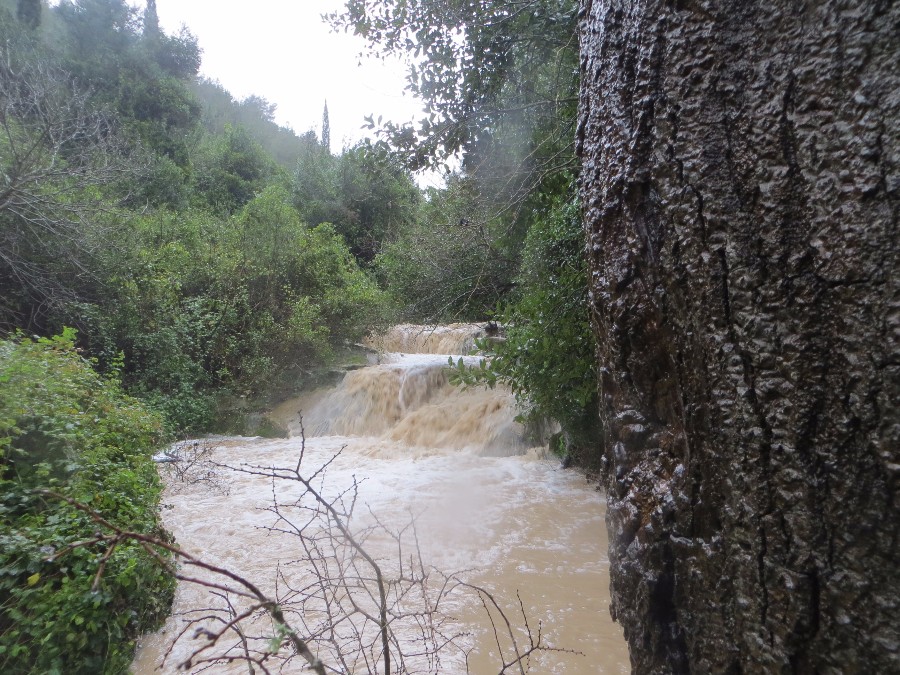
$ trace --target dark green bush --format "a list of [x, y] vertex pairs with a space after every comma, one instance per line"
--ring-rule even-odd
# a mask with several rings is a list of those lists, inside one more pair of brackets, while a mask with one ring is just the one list
[[586, 266], [578, 204], [574, 200], [553, 206], [533, 224], [526, 238], [522, 263], [513, 300], [503, 307], [496, 317], [505, 327], [505, 340], [481, 344], [491, 355], [490, 362], [474, 369], [458, 364], [454, 373], [458, 380], [471, 384], [480, 383], [492, 385], [499, 380], [511, 387], [524, 411], [524, 421], [538, 427], [548, 419], [556, 420], [563, 429], [553, 450], [573, 456], [580, 464], [591, 467], [598, 459], [596, 448], [599, 420], [597, 410], [597, 381], [587, 303]]
[[85, 546], [52, 558], [71, 544], [92, 538], [97, 528], [90, 516], [38, 491], [48, 489], [82, 502], [120, 528], [162, 536], [157, 511], [161, 486], [150, 455], [161, 439], [162, 421], [134, 399], [123, 394], [115, 381], [99, 376], [74, 348], [74, 332], [68, 330], [51, 339], [0, 341], [0, 673], [125, 673], [131, 661], [136, 637], [155, 626], [168, 613], [175, 582], [143, 549], [134, 544], [120, 545], [110, 557], [97, 590], [91, 589], [105, 546]]

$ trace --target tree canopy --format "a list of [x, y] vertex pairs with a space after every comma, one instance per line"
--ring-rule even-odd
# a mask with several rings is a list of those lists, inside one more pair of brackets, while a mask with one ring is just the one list
[[231, 396], [248, 390], [258, 397], [326, 361], [388, 316], [384, 294], [363, 269], [415, 211], [419, 194], [403, 169], [359, 147], [333, 157], [312, 134], [299, 135], [273, 122], [275, 105], [256, 95], [237, 101], [217, 83], [197, 78], [201, 50], [187, 29], [171, 36], [160, 30], [152, 2], [141, 13], [123, 0], [66, 0], [44, 10], [40, 24], [22, 32], [23, 7], [0, 7], [0, 101], [1, 107], [0, 166], [8, 179], [0, 197], [0, 277], [3, 286], [0, 325], [7, 332], [20, 329], [47, 336], [69, 325], [79, 328], [79, 343], [97, 357], [101, 369], [125, 352], [124, 384], [164, 412], [170, 429], [210, 428]]

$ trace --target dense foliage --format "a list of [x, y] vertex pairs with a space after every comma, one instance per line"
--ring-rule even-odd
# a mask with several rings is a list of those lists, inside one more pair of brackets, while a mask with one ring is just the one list
[[229, 402], [239, 397], [264, 398], [277, 389], [289, 388], [390, 316], [386, 296], [363, 269], [397, 230], [413, 221], [419, 195], [407, 173], [387, 158], [354, 147], [335, 157], [312, 133], [299, 136], [273, 122], [274, 105], [254, 95], [237, 102], [216, 83], [196, 78], [200, 50], [188, 30], [171, 37], [160, 31], [152, 2], [143, 15], [123, 0], [67, 0], [23, 22], [8, 1], [0, 4], [0, 103], [6, 112], [0, 121], [0, 165], [9, 185], [0, 198], [0, 330], [50, 335], [66, 324], [79, 328], [79, 341], [106, 369], [118, 352], [125, 352], [124, 385], [163, 413], [172, 432], [215, 429], [219, 420], [232, 419]]
[[155, 403], [169, 418], [189, 428], [208, 429], [217, 417], [216, 399], [226, 390], [246, 395], [264, 393], [286, 378], [297, 379], [316, 364], [328, 361], [343, 340], [358, 341], [381, 319], [384, 295], [358, 265], [332, 226], [325, 224], [312, 228], [301, 221], [286, 189], [274, 186], [265, 189], [230, 217], [218, 217], [204, 210], [166, 211], [133, 217], [132, 231], [125, 254], [132, 263], [122, 270], [118, 259], [104, 260], [110, 281], [106, 289], [117, 310], [105, 316], [82, 304], [83, 323], [89, 323], [93, 334], [108, 339], [108, 344], [90, 343], [91, 348], [103, 355], [122, 348], [127, 356], [124, 379], [133, 392]]
[[575, 194], [574, 120], [578, 85], [576, 3], [571, 0], [490, 0], [486, 2], [431, 2], [423, 0], [361, 0], [347, 3], [344, 11], [331, 17], [333, 23], [364, 38], [372, 52], [405, 55], [409, 66], [408, 89], [424, 101], [428, 115], [417, 127], [383, 124], [379, 130], [379, 143], [414, 168], [435, 166], [456, 154], [461, 167], [443, 189], [430, 191], [416, 223], [385, 244], [375, 262], [379, 277], [402, 306], [405, 317], [412, 320], [495, 319], [506, 326], [506, 340], [483, 345], [493, 353], [490, 365], [456, 374], [469, 383], [503, 381], [511, 386], [534, 426], [553, 419], [563, 427], [556, 447], [586, 464], [596, 461], [591, 447], [596, 436], [596, 384], [587, 314], [583, 237]]
[[292, 184], [295, 205], [304, 220], [312, 226], [327, 222], [332, 223], [345, 240], [356, 258], [364, 265], [369, 265], [384, 247], [416, 223], [421, 196], [406, 171], [395, 158], [368, 143], [363, 143], [334, 157], [325, 145], [310, 145], [300, 154]]
[[396, 238], [386, 243], [374, 264], [379, 277], [401, 305], [404, 318], [415, 321], [435, 322], [462, 318], [483, 319], [490, 315], [499, 303], [513, 287], [522, 243], [520, 237], [506, 231], [508, 221], [497, 215], [491, 215], [492, 204], [481, 194], [474, 179], [454, 174], [443, 189], [429, 189], [418, 219], [414, 224], [403, 229]]
[[38, 493], [38, 489], [51, 490], [85, 504], [119, 527], [140, 533], [159, 534], [157, 512], [160, 484], [150, 455], [162, 436], [161, 420], [133, 398], [124, 395], [114, 380], [102, 377], [75, 351], [73, 331], [66, 331], [60, 336], [35, 340], [23, 338], [0, 341], [0, 671], [7, 673], [119, 673], [128, 669], [137, 635], [150, 629], [167, 613], [174, 588], [174, 582], [138, 544], [120, 545], [108, 560], [96, 590], [91, 588], [106, 547], [92, 546], [65, 552], [67, 546], [93, 537], [95, 522], [61, 500]]

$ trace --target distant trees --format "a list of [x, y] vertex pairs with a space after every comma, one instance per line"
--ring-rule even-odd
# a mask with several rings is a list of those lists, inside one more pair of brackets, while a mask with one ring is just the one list
[[251, 200], [267, 183], [276, 171], [276, 166], [260, 145], [243, 126], [233, 127], [227, 126], [222, 134], [207, 138], [195, 158], [193, 182], [198, 196], [202, 196], [209, 207], [226, 214], [233, 213]]
[[200, 54], [195, 37], [186, 31], [173, 36], [152, 33], [144, 35], [138, 11], [122, 0], [64, 0], [52, 11], [61, 36], [63, 67], [82, 83], [91, 87], [95, 103], [117, 111], [120, 125], [138, 136], [143, 144], [185, 169], [189, 160], [188, 138], [199, 121], [200, 110], [188, 87], [188, 82], [194, 78], [200, 66]]
[[294, 171], [300, 156], [309, 145], [319, 143], [314, 134], [310, 137], [306, 134], [298, 136], [293, 130], [279, 125], [274, 121], [275, 105], [262, 97], [253, 95], [241, 100], [236, 100], [217, 82], [202, 78], [196, 78], [190, 88], [200, 104], [202, 112], [201, 123], [205, 130], [212, 135], [218, 135], [224, 132], [227, 126], [233, 127], [243, 127], [250, 135], [279, 166], [286, 171]]
[[254, 95], [250, 95], [238, 103], [238, 107], [241, 112], [246, 112], [247, 126], [251, 128], [252, 124], [251, 120], [259, 119], [269, 123], [273, 123], [277, 105], [260, 96]]
[[146, 0], [146, 4], [143, 19], [143, 35], [146, 39], [160, 36], [160, 29], [158, 15], [156, 5], [156, 0]]
[[[125, 365], [120, 372], [128, 388], [165, 413], [169, 430], [210, 429], [232, 391], [262, 396], [292, 379], [295, 383], [390, 314], [384, 295], [357, 264], [371, 259], [397, 219], [413, 217], [417, 192], [406, 174], [351, 151], [346, 157], [326, 157], [339, 171], [316, 183], [324, 192], [291, 193], [287, 190], [303, 149], [322, 150], [314, 134], [301, 137], [273, 122], [275, 105], [256, 95], [237, 102], [216, 83], [196, 80], [200, 50], [187, 31], [172, 36], [153, 30], [153, 6], [148, 6], [143, 19], [121, 0], [87, 0], [61, 3], [48, 11], [48, 25], [27, 33], [9, 9], [0, 9], [0, 167], [7, 179], [0, 189], [0, 330], [49, 334], [68, 324], [79, 327], [79, 342], [107, 368], [125, 352]], [[342, 209], [303, 221], [336, 198]]]
[[413, 224], [418, 216], [420, 194], [408, 173], [397, 160], [370, 145], [361, 144], [347, 149], [340, 156], [332, 156], [327, 146], [310, 144], [301, 155], [293, 179], [293, 192], [295, 203], [303, 218], [312, 225], [327, 222], [332, 223], [360, 262], [369, 265], [383, 248]]
[[375, 267], [380, 277], [401, 304], [404, 318], [408, 320], [442, 321], [468, 317], [480, 320], [491, 315], [512, 288], [518, 262], [518, 251], [506, 247], [522, 244], [503, 239], [505, 222], [492, 214], [492, 203], [481, 195], [474, 180], [465, 176], [454, 175], [449, 178], [444, 188], [428, 190], [415, 223], [402, 229], [396, 238], [386, 243], [375, 261]]

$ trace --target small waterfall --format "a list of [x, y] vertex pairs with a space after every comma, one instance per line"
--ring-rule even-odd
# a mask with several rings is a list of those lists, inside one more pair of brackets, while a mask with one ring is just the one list
[[[303, 413], [305, 430], [308, 436], [344, 435], [349, 436], [381, 436], [399, 423], [406, 415], [424, 405], [446, 399], [453, 391], [445, 371], [445, 363], [401, 363], [372, 366], [347, 373], [341, 383]], [[299, 425], [288, 420], [290, 430], [295, 433]]]
[[517, 422], [514, 399], [506, 387], [461, 389], [449, 384], [446, 357], [408, 358], [397, 356], [397, 361], [348, 372], [340, 384], [313, 401], [301, 399], [283, 406], [278, 420], [294, 435], [300, 434], [302, 414], [303, 431], [307, 437], [336, 436], [372, 437], [398, 441], [414, 448], [457, 450], [488, 456], [506, 456], [524, 453], [528, 446], [524, 428]]
[[455, 323], [446, 325], [432, 326], [405, 324], [395, 326], [383, 335], [377, 336], [368, 341], [368, 345], [382, 352], [413, 354], [445, 354], [462, 355], [469, 354], [476, 349], [475, 339], [487, 336], [487, 331], [482, 324]]
[[[461, 389], [449, 383], [447, 358], [473, 350], [475, 338], [486, 334], [478, 324], [454, 324], [447, 326], [429, 327], [406, 324], [395, 327], [384, 336], [370, 341], [379, 348], [394, 350], [383, 355], [381, 364], [348, 372], [340, 384], [314, 401], [307, 399], [294, 401], [280, 407], [279, 422], [296, 435], [300, 434], [302, 413], [303, 431], [307, 437], [336, 436], [372, 437], [394, 440], [416, 449], [451, 449], [486, 456], [508, 456], [524, 453], [529, 446], [524, 429], [515, 419], [516, 414], [514, 398], [507, 387]], [[463, 360], [474, 366], [481, 357], [463, 356]]]
[[[372, 534], [368, 528], [374, 521], [404, 529], [413, 517], [416, 523], [416, 553], [429, 569], [464, 570], [471, 582], [490, 590], [515, 618], [520, 606], [549, 643], [567, 650], [533, 653], [530, 672], [552, 675], [625, 675], [630, 664], [620, 628], [610, 621], [603, 496], [578, 473], [560, 470], [557, 459], [546, 460], [541, 450], [528, 449], [510, 392], [502, 387], [461, 389], [450, 384], [447, 365], [448, 353], [477, 365], [479, 356], [467, 355], [481, 326], [457, 325], [433, 329], [401, 325], [373, 344], [402, 352], [382, 352], [379, 364], [348, 372], [338, 386], [284, 403], [274, 414], [296, 437], [276, 440], [239, 438], [214, 439], [213, 457], [222, 489], [211, 489], [206, 483], [178, 484], [169, 476], [163, 512], [164, 522], [185, 550], [254, 581], [271, 597], [307, 587], [315, 577], [291, 528], [274, 527], [272, 503], [302, 525], [296, 483], [273, 481], [236, 469], [243, 466], [295, 467], [299, 456], [310, 471], [328, 465], [327, 494], [340, 495], [353, 486], [367, 549], [385, 567], [399, 564], [394, 536]], [[137, 675], [174, 674], [201, 642], [184, 633], [187, 620], [222, 603], [199, 586], [179, 584], [174, 613], [160, 632], [145, 636], [131, 671]], [[446, 609], [460, 629], [456, 643], [467, 652], [449, 650], [438, 665], [419, 664], [409, 671], [438, 673], [497, 672], [494, 635], [478, 598], [452, 596]], [[235, 675], [247, 672], [247, 664], [220, 662], [207, 672]], [[266, 636], [271, 627], [263, 619], [245, 621], [248, 634]], [[270, 663], [273, 672], [308, 673], [298, 662], [284, 664]], [[372, 669], [360, 663], [336, 672], [367, 673]], [[306, 443], [300, 443], [301, 412]], [[251, 638], [265, 650], [264, 638]], [[399, 640], [413, 639], [401, 631]]]

